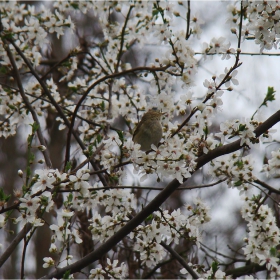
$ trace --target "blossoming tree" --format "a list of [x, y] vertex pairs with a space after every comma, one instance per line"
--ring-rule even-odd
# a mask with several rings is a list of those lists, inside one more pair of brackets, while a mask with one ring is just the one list
[[[246, 84], [248, 95], [260, 103], [249, 106], [247, 111], [238, 109], [244, 101], [238, 94], [244, 78], [251, 79], [255, 72], [248, 71], [240, 75], [248, 62], [246, 56], [270, 58], [279, 55], [270, 51], [279, 48], [280, 28], [280, 3], [276, 1], [241, 1], [225, 3], [210, 2], [214, 10], [217, 6], [227, 18], [223, 29], [229, 36], [210, 37], [207, 6], [197, 5], [193, 2], [137, 1], [122, 2], [112, 1], [56, 1], [30, 5], [19, 2], [1, 2], [0, 49], [1, 68], [0, 89], [1, 134], [4, 154], [9, 150], [9, 162], [15, 160], [20, 167], [16, 170], [18, 177], [6, 175], [3, 166], [0, 194], [1, 277], [8, 278], [10, 266], [14, 266], [13, 278], [33, 277], [60, 278], [65, 277], [102, 278], [235, 278], [241, 276], [251, 279], [259, 277], [277, 278], [280, 274], [278, 245], [280, 240], [278, 209], [279, 189], [276, 179], [280, 172], [280, 152], [276, 133], [271, 135], [276, 124], [280, 121], [280, 111], [272, 109], [276, 95], [275, 81], [270, 79], [265, 93], [256, 95], [253, 85]], [[144, 152], [132, 140], [133, 131], [144, 113], [154, 107], [162, 112], [163, 137], [158, 147], [152, 145], [150, 151]], [[235, 214], [224, 217], [223, 226], [215, 232], [216, 244], [210, 235], [211, 227], [217, 227], [215, 219], [228, 209], [220, 201], [218, 214], [209, 211], [216, 206], [202, 197], [212, 189], [217, 194], [229, 190], [223, 200], [228, 204], [234, 199], [240, 218], [235, 225], [236, 233], [230, 227], [230, 222], [237, 219]], [[223, 244], [226, 231], [232, 231], [228, 242]], [[264, 62], [265, 71], [276, 71]], [[13, 140], [18, 148], [10, 151]], [[215, 70], [202, 72], [205, 67]]]

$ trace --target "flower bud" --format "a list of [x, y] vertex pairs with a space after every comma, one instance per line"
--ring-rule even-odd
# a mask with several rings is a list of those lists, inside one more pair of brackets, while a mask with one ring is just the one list
[[18, 177], [19, 175], [22, 179], [23, 175], [23, 171], [22, 170], [18, 170]]
[[39, 147], [38, 145], [38, 149], [43, 152], [44, 150], [45, 152], [46, 148], [44, 145], [40, 145]]

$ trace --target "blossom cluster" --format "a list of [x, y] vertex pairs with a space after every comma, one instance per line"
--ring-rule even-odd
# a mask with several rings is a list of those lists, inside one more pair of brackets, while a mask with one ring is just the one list
[[35, 175], [32, 180], [32, 185], [24, 194], [18, 193], [20, 203], [19, 206], [20, 214], [14, 222], [17, 223], [19, 222], [23, 225], [30, 223], [34, 226], [44, 226], [44, 221], [40, 217], [41, 213], [45, 211], [48, 212], [53, 208], [54, 204], [51, 191], [54, 187], [54, 183], [60, 181], [64, 177], [56, 170], [51, 169], [47, 170], [36, 170]]
[[117, 266], [118, 262], [119, 261], [115, 260], [112, 263], [111, 261], [108, 257], [107, 260], [107, 264], [103, 269], [101, 265], [98, 265], [98, 267], [93, 269], [91, 269], [89, 277], [89, 279], [105, 279], [104, 274], [107, 278], [108, 277], [111, 279], [123, 279], [127, 277], [128, 275], [128, 269], [125, 263], [121, 263], [121, 266]]
[[271, 177], [272, 176], [278, 176], [280, 173], [280, 150], [276, 151], [272, 151], [271, 154], [271, 159], [268, 160], [268, 163], [263, 166], [263, 170], [266, 172], [267, 176]]
[[195, 206], [186, 206], [187, 213], [183, 214], [179, 209], [175, 210], [170, 213], [167, 210], [154, 212], [154, 216], [151, 222], [145, 226], [141, 225], [131, 232], [130, 236], [134, 241], [134, 250], [140, 253], [140, 260], [148, 267], [153, 267], [167, 255], [160, 243], [163, 239], [168, 244], [172, 243], [179, 244], [179, 240], [183, 236], [189, 240], [196, 243], [197, 246], [200, 246], [201, 239], [200, 230], [199, 230], [203, 224], [209, 222], [210, 219], [209, 214], [209, 207], [199, 199], [194, 202]]
[[[211, 265], [211, 268], [207, 271], [203, 271], [202, 273], [202, 269], [201, 267], [197, 268], [193, 265], [190, 263], [188, 264], [195, 273], [201, 278], [198, 279], [232, 279], [232, 277], [230, 276], [226, 276], [226, 273], [219, 269], [213, 271], [213, 267]], [[193, 279], [193, 278], [185, 268], [184, 268], [180, 270], [180, 273], [184, 275], [187, 274], [187, 279]], [[247, 279], [246, 277], [245, 279]]]
[[[276, 255], [276, 247], [279, 243], [280, 237], [280, 232], [276, 222], [276, 219], [268, 205], [264, 204], [264, 199], [261, 195], [256, 196], [251, 193], [253, 183], [256, 181], [255, 171], [252, 158], [250, 155], [241, 157], [241, 154], [232, 153], [234, 154], [224, 156], [213, 161], [209, 172], [217, 177], [226, 179], [228, 185], [238, 188], [240, 190], [240, 194], [243, 198], [244, 202], [241, 212], [243, 217], [247, 223], [248, 231], [249, 231], [248, 236], [244, 239], [245, 243], [245, 247], [243, 248], [246, 259], [251, 261], [260, 265], [265, 265], [270, 274], [271, 277], [279, 277], [280, 273], [280, 269], [279, 260]], [[264, 167], [268, 174], [275, 174], [277, 171], [278, 152], [272, 152], [273, 157]]]
[[246, 245], [243, 249], [247, 260], [251, 260], [251, 261], [260, 265], [265, 265], [270, 274], [272, 278], [280, 276], [280, 268], [279, 259], [277, 256], [277, 251], [276, 247], [280, 241], [280, 231], [277, 225], [275, 217], [272, 212], [270, 208], [266, 205], [262, 204], [262, 197], [253, 197], [250, 199], [247, 197], [241, 211], [242, 213], [242, 217], [246, 220], [248, 229], [249, 231], [248, 236], [244, 240]]
[[[254, 39], [256, 44], [260, 46], [260, 53], [264, 50], [269, 50], [273, 48], [277, 49], [279, 47], [280, 27], [279, 18], [280, 20], [280, 15], [279, 0], [273, 1], [252, 1], [242, 2], [242, 11], [243, 15], [246, 15], [246, 19], [242, 28], [242, 34], [245, 39]], [[230, 4], [228, 7], [229, 12], [231, 13], [231, 17], [228, 19], [228, 23], [231, 25], [231, 29], [232, 33], [237, 34], [239, 28], [240, 20], [240, 12], [241, 14], [240, 2], [236, 5]]]
[[230, 42], [226, 42], [226, 38], [223, 37], [215, 38], [216, 37], [212, 38], [209, 44], [205, 42], [204, 42], [202, 46], [202, 51], [204, 59], [206, 59], [207, 55], [211, 55], [216, 54], [221, 55], [222, 60], [228, 60], [233, 56], [237, 54], [237, 50], [239, 52], [241, 51], [232, 47]]
[[[43, 257], [44, 265], [43, 263], [43, 268], [48, 268], [56, 265], [54, 260], [52, 259], [54, 258], [49, 257], [45, 257], [44, 259]], [[71, 255], [67, 255], [65, 258], [65, 261], [66, 259], [67, 263], [71, 263], [71, 262], [73, 258], [73, 256]], [[69, 279], [74, 279], [73, 275], [69, 275]]]
[[[16, 3], [16, 7], [10, 3], [1, 3], [1, 9], [6, 10], [2, 18], [2, 24], [5, 31], [12, 33], [14, 37], [18, 40], [18, 45], [22, 44], [21, 47], [28, 47], [31, 42], [35, 46], [42, 46], [48, 42], [47, 37], [48, 33], [55, 33], [57, 36], [57, 38], [64, 34], [65, 27], [69, 27], [73, 31], [75, 27], [72, 22], [71, 17], [65, 18], [64, 15], [57, 10], [53, 14], [50, 9], [46, 9], [45, 5], [41, 7], [39, 12], [35, 10], [35, 6], [29, 5], [27, 7], [23, 4]], [[16, 25], [24, 19], [24, 26]], [[17, 13], [13, 14], [15, 9], [17, 9]], [[36, 64], [38, 65], [39, 60], [36, 60]], [[31, 53], [29, 49], [29, 53], [28, 58]], [[22, 65], [18, 65], [19, 69]], [[34, 51], [38, 50], [35, 47]]]
[[[54, 187], [60, 185], [67, 185], [60, 182], [64, 181], [68, 177], [66, 173], [59, 174], [58, 170], [51, 169], [47, 170], [36, 170], [30, 188], [23, 196], [19, 198], [19, 207], [20, 215], [14, 220], [15, 224], [20, 222], [22, 226], [30, 222], [34, 227], [43, 226], [45, 221], [41, 217], [43, 212], [49, 212], [54, 208], [53, 193]], [[57, 215], [57, 224], [50, 225], [50, 229], [53, 231], [52, 242], [59, 241], [66, 242], [71, 235], [77, 244], [82, 242], [79, 236], [79, 232], [75, 229], [71, 230], [69, 228], [70, 224], [69, 221], [74, 213], [67, 208], [63, 208]], [[53, 243], [50, 248], [53, 252], [58, 250]], [[80, 188], [84, 185], [81, 181]], [[78, 175], [82, 172], [79, 169]], [[70, 178], [69, 182], [72, 183], [71, 178]], [[76, 185], [74, 181], [74, 189]]]
[[[126, 190], [118, 189], [110, 189], [112, 190], [100, 191], [93, 191], [88, 200], [85, 196], [83, 199], [84, 203], [83, 206], [89, 208], [97, 205], [101, 205], [105, 207], [105, 211], [107, 215], [102, 215], [96, 211], [93, 215], [93, 217], [89, 220], [90, 224], [89, 228], [92, 234], [92, 239], [98, 241], [103, 242], [110, 237], [116, 232], [130, 220], [129, 215], [136, 206], [136, 202], [133, 194]], [[73, 201], [75, 206], [78, 202], [79, 204], [78, 210], [81, 206], [81, 202], [80, 196], [77, 202]]]
[[[103, 206], [106, 213], [110, 213], [102, 217], [97, 211], [91, 220], [90, 227], [92, 234], [94, 240], [102, 241], [102, 235], [105, 234], [104, 239], [112, 235], [129, 220], [127, 216], [137, 206], [133, 194], [126, 190], [119, 189], [99, 190], [94, 190], [97, 186], [93, 187], [88, 183], [89, 174], [87, 169], [79, 169], [76, 173], [71, 175], [64, 173], [59, 173], [58, 170], [50, 169], [47, 170], [36, 170], [30, 188], [19, 200], [19, 208], [21, 215], [15, 219], [15, 223], [21, 222], [22, 227], [27, 223], [31, 223], [35, 227], [44, 225], [44, 221], [40, 217], [44, 211], [49, 212], [54, 206], [53, 195], [55, 187], [56, 191], [62, 188], [68, 190], [69, 194], [64, 203], [64, 207], [58, 212], [56, 221], [49, 226], [53, 233], [51, 240], [50, 252], [54, 253], [58, 251], [55, 242], [61, 242], [63, 249], [70, 237], [78, 244], [82, 242], [79, 231], [70, 223], [74, 213], [71, 209], [79, 211], [90, 210], [94, 209], [98, 206]], [[1, 215], [1, 227], [4, 226], [5, 220], [3, 215]]]
[[233, 153], [229, 155], [225, 155], [216, 159], [212, 161], [209, 167], [209, 173], [220, 179], [226, 179], [227, 185], [239, 189], [241, 196], [243, 193], [247, 194], [252, 187], [251, 184], [255, 179], [254, 168], [254, 162], [250, 155], [241, 157], [243, 155], [239, 152], [237, 153]]
[[[16, 3], [0, 2], [1, 16], [1, 25], [3, 29], [3, 36], [7, 38], [13, 37], [13, 44], [8, 44], [11, 52], [15, 58], [16, 65], [19, 71], [27, 71], [27, 66], [19, 54], [15, 47], [19, 48], [23, 55], [30, 63], [32, 67], [36, 67], [40, 65], [42, 58], [42, 49], [49, 44], [48, 34], [54, 33], [58, 37], [63, 36], [66, 29], [73, 32], [75, 28], [70, 16], [59, 12], [56, 9], [54, 13], [48, 8], [42, 6], [37, 10], [35, 6]], [[8, 137], [15, 134], [18, 126], [24, 124], [26, 125], [32, 123], [29, 112], [23, 104], [23, 101], [17, 89], [0, 85], [0, 90], [1, 101], [0, 110], [0, 114], [5, 116], [0, 131], [0, 136]], [[29, 101], [40, 117], [47, 108], [51, 107], [49, 99], [41, 100], [42, 90], [38, 82], [28, 78], [28, 82], [24, 84], [24, 89], [28, 97]], [[11, 63], [8, 56], [4, 55], [6, 52], [5, 47], [8, 41], [0, 41], [1, 62], [1, 65], [6, 68], [6, 72], [12, 71]], [[56, 102], [60, 102], [60, 95], [57, 91], [57, 87], [54, 83], [52, 79], [46, 81], [46, 87], [50, 90], [50, 95], [54, 98]], [[74, 63], [71, 63], [70, 68], [76, 67]]]

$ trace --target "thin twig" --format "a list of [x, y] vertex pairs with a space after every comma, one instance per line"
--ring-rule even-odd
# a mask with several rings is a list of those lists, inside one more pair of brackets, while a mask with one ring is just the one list
[[190, 9], [190, 0], [188, 0], [188, 4], [187, 17], [187, 25], [186, 36], [186, 40], [188, 40], [191, 34], [190, 33], [190, 16], [191, 12]]
[[246, 262], [246, 259], [237, 259], [233, 257], [228, 256], [219, 252], [216, 250], [214, 250], [202, 243], [199, 243], [208, 250], [212, 252], [225, 258], [227, 258], [231, 260], [233, 260], [237, 262]]
[[31, 112], [34, 122], [38, 125], [37, 134], [40, 144], [46, 147], [46, 150], [42, 152], [44, 156], [46, 164], [50, 169], [52, 166], [51, 160], [50, 158], [49, 149], [47, 149], [47, 145], [43, 136], [43, 134], [41, 130], [40, 123], [36, 113], [25, 94], [24, 91], [21, 80], [19, 72], [15, 61], [12, 53], [9, 47], [8, 43], [3, 40], [5, 44], [4, 47], [7, 52], [7, 54], [9, 58], [14, 71], [14, 76], [18, 86], [20, 94], [29, 111]]
[[[253, 53], [245, 52], [241, 52], [240, 51], [239, 56], [280, 56], [280, 53]], [[226, 53], [224, 52], [209, 53], [199, 52], [195, 52], [195, 55], [203, 55], [210, 56], [219, 55], [223, 55]], [[233, 52], [232, 55], [235, 55]]]
[[[164, 189], [162, 188], [153, 187], [141, 186], [107, 186], [109, 187], [104, 187], [90, 188], [87, 190], [92, 191], [102, 190], [115, 189], [130, 189], [137, 190], [135, 189], [144, 190], [150, 190], [161, 191]], [[205, 188], [217, 185], [222, 182], [223, 182], [228, 179], [226, 178], [210, 184], [209, 184], [193, 186], [183, 187], [177, 188], [176, 191], [180, 191], [187, 190], [196, 189]], [[78, 190], [61, 189], [56, 192], [77, 192], [80, 190]], [[93, 175], [97, 173], [95, 172], [90, 172], [89, 174]], [[104, 172], [108, 170], [106, 169], [102, 169], [104, 170], [99, 170]]]
[[179, 262], [191, 275], [194, 279], [199, 279], [199, 277], [196, 272], [192, 269], [180, 255], [168, 245], [165, 242], [161, 241], [160, 244], [162, 246]]
[[[157, 270], [158, 269], [174, 260], [173, 256], [172, 258], [169, 259], [165, 261], [159, 263], [150, 271], [144, 276], [143, 275], [142, 279], [150, 279], [151, 277]], [[154, 279], [156, 279], [155, 277]]]
[[121, 33], [121, 42], [119, 52], [118, 50], [117, 63], [115, 68], [115, 72], [118, 72], [119, 65], [121, 60], [122, 54], [123, 56], [123, 51], [124, 41], [125, 31], [129, 18], [131, 12], [134, 6], [132, 5], [130, 5], [127, 15], [125, 19], [125, 20]]
[[[239, 28], [238, 45], [237, 53], [234, 65], [231, 67], [222, 80], [216, 87], [216, 91], [211, 93], [206, 96], [202, 103], [204, 103], [205, 104], [221, 87], [229, 78], [231, 73], [236, 69], [241, 66], [242, 63], [239, 63], [239, 58], [241, 50], [240, 49], [241, 44], [242, 24], [243, 13], [242, 4], [242, 0], [241, 2], [241, 16]], [[196, 106], [191, 112], [185, 121], [177, 128], [175, 132], [172, 133], [170, 137], [174, 137], [189, 121], [194, 114], [199, 110]]]

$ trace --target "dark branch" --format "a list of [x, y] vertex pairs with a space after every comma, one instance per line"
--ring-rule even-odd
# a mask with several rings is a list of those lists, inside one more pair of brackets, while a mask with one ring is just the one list
[[160, 244], [177, 260], [191, 275], [194, 279], [199, 279], [199, 277], [196, 273], [185, 261], [180, 255], [169, 246], [165, 243], [162, 241]]

